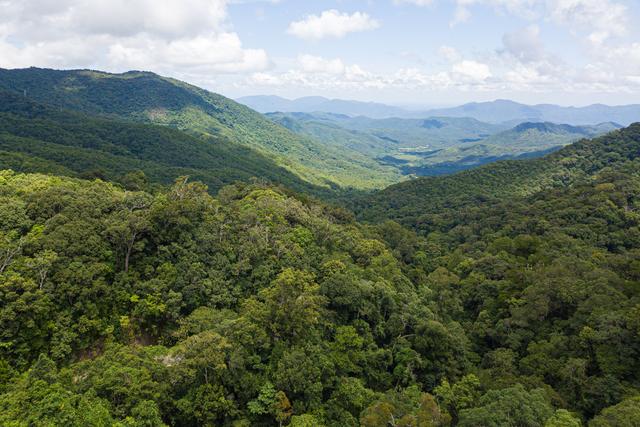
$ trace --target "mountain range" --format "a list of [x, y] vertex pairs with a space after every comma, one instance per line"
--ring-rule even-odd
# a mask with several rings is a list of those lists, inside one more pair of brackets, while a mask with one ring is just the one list
[[412, 112], [402, 108], [373, 102], [365, 102], [335, 99], [330, 99], [318, 96], [304, 97], [292, 100], [272, 95], [266, 95], [264, 96], [249, 96], [238, 98], [238, 102], [262, 113], [279, 112], [324, 112], [336, 114], [343, 114], [351, 116], [363, 116], [374, 118], [405, 117], [403, 118], [415, 117]]
[[523, 122], [514, 127], [506, 124], [496, 124], [481, 122], [475, 119], [462, 117], [430, 117], [423, 119], [402, 119], [398, 118], [376, 119], [361, 116], [351, 117], [343, 114], [325, 113], [266, 113], [267, 117], [294, 132], [320, 140], [331, 146], [342, 147], [346, 146], [401, 171], [403, 175], [439, 175], [452, 173], [502, 159], [529, 157], [538, 157], [577, 140], [600, 135], [622, 127], [618, 124], [609, 122], [588, 126], [561, 125], [548, 122]]
[[617, 106], [597, 104], [581, 107], [567, 107], [549, 104], [527, 105], [508, 100], [496, 100], [491, 102], [471, 103], [449, 108], [414, 110], [383, 104], [313, 97], [290, 100], [274, 96], [253, 96], [240, 98], [237, 101], [263, 113], [274, 112], [323, 112], [356, 116], [366, 116], [372, 118], [424, 118], [432, 116], [457, 117], [466, 117], [489, 123], [508, 123], [513, 125], [525, 121], [545, 121], [562, 124], [587, 125], [608, 121], [618, 123], [625, 126], [640, 119], [640, 104]]
[[115, 74], [86, 70], [70, 70], [66, 71], [31, 68], [10, 70], [0, 69], [0, 89], [25, 95], [31, 101], [43, 103], [55, 107], [108, 118], [172, 127], [199, 138], [223, 139], [233, 146], [240, 145], [254, 151], [312, 185], [328, 188], [334, 187], [353, 188], [376, 188], [400, 180], [400, 174], [395, 170], [348, 148], [344, 148], [338, 151], [314, 139], [297, 135], [267, 119], [262, 115], [225, 97], [182, 82], [147, 72], [134, 71], [121, 74]]
[[0, 69], [0, 426], [245, 426], [334, 427], [431, 426], [614, 427], [640, 424], [640, 122], [623, 128], [601, 117], [590, 125], [559, 124], [544, 120], [491, 122], [468, 117], [372, 118], [332, 113], [276, 113], [263, 115], [222, 96], [154, 73]]

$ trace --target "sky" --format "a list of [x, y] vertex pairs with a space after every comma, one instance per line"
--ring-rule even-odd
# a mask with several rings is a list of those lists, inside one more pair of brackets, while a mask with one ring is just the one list
[[292, 98], [312, 95], [414, 106], [438, 106], [506, 98], [531, 104], [546, 103], [569, 105], [640, 103], [640, 4], [640, 0], [0, 0], [0, 68], [45, 67], [63, 69], [87, 68], [115, 72], [145, 70], [181, 79], [233, 98], [249, 95], [272, 94]]

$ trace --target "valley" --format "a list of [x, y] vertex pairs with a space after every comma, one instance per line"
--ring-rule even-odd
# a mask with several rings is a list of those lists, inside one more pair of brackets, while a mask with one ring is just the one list
[[638, 315], [640, 304], [640, 124], [619, 125], [606, 113], [590, 124], [573, 125], [543, 121], [481, 121], [476, 118], [435, 115], [413, 118], [353, 116], [335, 112], [274, 112], [263, 115], [215, 93], [154, 74], [33, 69], [0, 71], [0, 425], [141, 426], [439, 426], [616, 426], [639, 422], [640, 342]]

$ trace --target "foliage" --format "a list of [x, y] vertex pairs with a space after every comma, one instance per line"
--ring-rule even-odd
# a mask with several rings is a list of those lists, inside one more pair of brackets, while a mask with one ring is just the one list
[[[440, 322], [397, 261], [381, 241], [363, 234], [367, 231], [342, 215], [341, 210], [291, 197], [273, 187], [241, 184], [224, 188], [215, 200], [204, 185], [181, 178], [169, 190], [152, 193], [126, 191], [110, 183], [5, 171], [0, 174], [0, 219], [10, 256], [0, 277], [0, 358], [8, 363], [3, 398], [5, 419], [25, 424], [46, 409], [48, 394], [58, 393], [74, 409], [95, 401], [95, 417], [129, 425], [230, 425], [237, 422], [265, 425], [309, 422], [310, 417], [325, 425], [354, 425], [376, 396], [398, 383], [428, 387], [446, 375], [456, 376], [469, 364], [465, 347], [454, 354], [434, 349], [452, 342], [466, 344], [455, 321]], [[419, 416], [420, 410], [439, 416], [433, 400], [423, 402], [416, 388], [406, 416]], [[81, 410], [65, 415], [70, 425], [84, 423]], [[31, 413], [20, 412], [26, 398], [34, 408]], [[433, 331], [439, 343], [426, 339], [423, 331]], [[41, 397], [24, 394], [36, 392], [35, 383], [40, 384]]]
[[382, 163], [396, 168], [404, 174], [427, 176], [449, 174], [499, 160], [538, 157], [580, 139], [604, 134], [621, 127], [613, 123], [604, 123], [594, 126], [573, 126], [548, 123], [522, 123], [512, 128], [504, 124], [494, 124], [484, 123], [468, 117], [429, 117], [422, 119], [408, 119], [396, 118], [374, 119], [362, 116], [352, 117], [340, 114], [322, 113], [269, 113], [266, 117], [296, 133], [316, 138], [332, 146], [355, 150]]
[[[640, 126], [636, 125], [595, 140], [580, 142], [538, 161], [501, 163], [444, 179], [415, 180], [372, 196], [360, 216], [384, 219], [378, 224], [359, 224], [348, 211], [263, 183], [238, 183], [221, 188], [214, 199], [206, 184], [179, 176], [171, 187], [155, 186], [156, 177], [127, 169], [119, 183], [0, 170], [0, 425], [235, 426], [309, 425], [328, 426], [518, 426], [637, 425], [640, 375]], [[90, 133], [71, 127], [65, 141], [92, 142], [107, 150], [110, 136], [100, 135], [103, 118]], [[55, 128], [55, 124], [38, 124], [39, 107], [27, 102], [33, 117], [14, 128], [35, 135]], [[62, 96], [57, 102], [77, 102], [76, 108], [95, 109], [103, 101]], [[166, 130], [131, 123], [160, 137]], [[156, 81], [143, 79], [153, 100]], [[74, 174], [68, 166], [53, 168], [62, 175]], [[10, 113], [5, 123], [21, 121], [18, 114]], [[117, 79], [149, 77], [145, 74], [126, 74]], [[187, 145], [204, 144], [202, 139], [190, 139]], [[117, 176], [108, 165], [105, 178]], [[124, 150], [132, 140], [111, 150]], [[90, 78], [112, 79], [98, 73]]]
[[[238, 163], [251, 169], [250, 162], [242, 161], [242, 153], [262, 160], [263, 164], [272, 163], [305, 183], [326, 188], [349, 188], [368, 189], [379, 188], [399, 180], [401, 175], [393, 168], [379, 163], [355, 150], [332, 147], [314, 138], [299, 136], [276, 124], [251, 109], [222, 96], [176, 80], [159, 76], [149, 72], [130, 72], [119, 74], [82, 70], [55, 70], [30, 68], [12, 70], [0, 69], [0, 89], [21, 94], [26, 90], [29, 99], [59, 108], [78, 111], [91, 116], [97, 115], [142, 123], [151, 123], [176, 128], [209, 142], [224, 141], [227, 160], [217, 163], [231, 168]], [[197, 161], [198, 157], [177, 151], [173, 154], [188, 161]], [[269, 172], [265, 173], [257, 176], [271, 176]]]
[[590, 178], [607, 166], [635, 159], [638, 155], [637, 147], [640, 136], [640, 123], [592, 140], [583, 140], [540, 159], [501, 161], [449, 176], [420, 178], [391, 186], [377, 193], [344, 201], [355, 210], [359, 218], [368, 221], [378, 221], [391, 218], [422, 233], [428, 232], [431, 226], [437, 226], [458, 210], [480, 204], [498, 203], [504, 200], [532, 195], [544, 190], [566, 187]]
[[149, 182], [166, 185], [172, 183], [178, 176], [188, 175], [205, 183], [215, 192], [225, 185], [242, 180], [247, 181], [255, 177], [285, 185], [289, 188], [314, 194], [322, 194], [326, 191], [305, 181], [264, 155], [249, 147], [238, 144], [220, 136], [204, 136], [197, 138], [175, 129], [145, 124], [130, 123], [110, 118], [104, 118], [48, 107], [0, 90], [0, 167], [25, 172], [38, 172], [88, 178], [97, 178], [121, 182], [127, 189], [140, 190], [149, 189]]

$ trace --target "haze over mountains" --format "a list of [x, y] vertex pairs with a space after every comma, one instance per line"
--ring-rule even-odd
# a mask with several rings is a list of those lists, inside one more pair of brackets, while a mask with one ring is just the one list
[[467, 117], [490, 123], [518, 122], [529, 121], [544, 121], [562, 124], [581, 125], [590, 125], [602, 122], [614, 122], [625, 126], [640, 119], [640, 104], [617, 106], [610, 106], [599, 104], [582, 107], [566, 107], [547, 104], [527, 105], [507, 100], [498, 100], [490, 102], [470, 103], [455, 107], [415, 111], [390, 105], [316, 97], [308, 97], [291, 100], [275, 96], [253, 96], [239, 98], [238, 101], [262, 113], [275, 112], [324, 112], [354, 116], [366, 116], [372, 118], [425, 118], [433, 116], [456, 117]]

